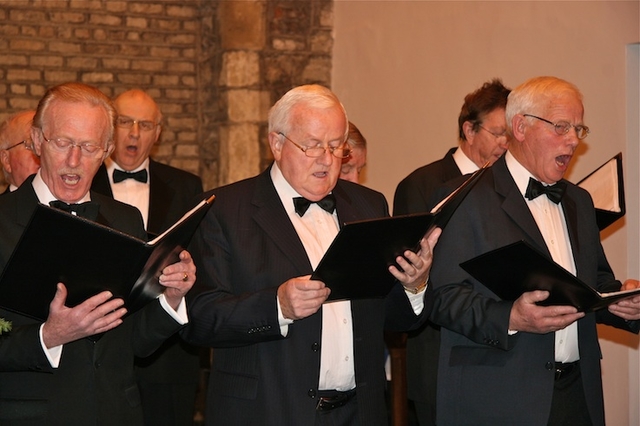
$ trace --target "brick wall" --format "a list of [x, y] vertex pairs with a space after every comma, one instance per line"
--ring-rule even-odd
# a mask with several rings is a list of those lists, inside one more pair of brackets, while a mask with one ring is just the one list
[[266, 114], [270, 105], [289, 88], [299, 84], [314, 82], [330, 85], [332, 8], [331, 0], [285, 1], [140, 0], [0, 0], [0, 120], [18, 110], [34, 108], [47, 87], [67, 81], [78, 81], [94, 85], [111, 97], [136, 86], [145, 90], [158, 102], [165, 117], [161, 142], [152, 154], [156, 159], [201, 175], [207, 189], [254, 174], [269, 164], [270, 156], [266, 139]]

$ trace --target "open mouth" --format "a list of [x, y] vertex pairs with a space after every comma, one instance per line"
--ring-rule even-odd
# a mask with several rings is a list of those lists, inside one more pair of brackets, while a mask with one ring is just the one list
[[567, 167], [572, 157], [571, 155], [562, 155], [557, 157], [556, 158], [556, 163], [561, 167]]

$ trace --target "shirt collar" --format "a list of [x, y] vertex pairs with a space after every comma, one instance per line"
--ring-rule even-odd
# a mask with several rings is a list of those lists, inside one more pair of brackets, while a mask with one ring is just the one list
[[459, 146], [454, 153], [453, 158], [462, 175], [470, 174], [478, 170], [479, 168], [463, 151]]
[[[122, 167], [117, 164], [110, 156], [105, 161], [106, 170], [111, 184], [113, 184], [113, 171], [116, 169], [123, 171], [126, 171]], [[133, 173], [137, 172], [141, 170], [147, 170], [147, 173], [149, 173], [149, 158], [147, 157], [139, 167], [135, 169], [127, 172]], [[147, 180], [148, 185], [149, 180]]]
[[290, 214], [295, 213], [295, 209], [293, 201], [293, 198], [301, 196], [288, 182], [284, 177], [276, 162], [274, 162], [270, 172], [271, 179], [286, 211]]
[[529, 182], [529, 178], [535, 178], [513, 155], [510, 151], [507, 151], [505, 155], [506, 164], [508, 169], [514, 180], [520, 192], [524, 196]]

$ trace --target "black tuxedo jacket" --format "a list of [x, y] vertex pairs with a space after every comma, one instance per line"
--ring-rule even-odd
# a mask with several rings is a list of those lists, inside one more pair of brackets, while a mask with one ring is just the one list
[[[185, 343], [179, 336], [175, 335], [162, 344], [160, 349], [150, 356], [136, 361], [136, 374], [142, 386], [145, 421], [149, 423], [178, 425], [182, 420], [177, 419], [189, 419], [193, 417], [194, 401], [200, 364], [200, 350]], [[147, 227], [150, 239], [169, 228], [198, 201], [196, 197], [204, 192], [201, 178], [189, 172], [149, 159], [149, 209]], [[113, 198], [113, 194], [105, 165], [103, 164], [94, 178], [92, 185], [93, 190]], [[159, 388], [155, 384], [163, 384], [172, 386]], [[173, 407], [165, 407], [173, 399]], [[187, 387], [175, 388], [183, 385]], [[181, 398], [179, 402], [174, 398]], [[164, 396], [160, 397], [162, 391]]]
[[432, 207], [429, 205], [431, 197], [436, 189], [452, 179], [461, 176], [461, 173], [453, 158], [453, 155], [457, 148], [451, 148], [443, 158], [427, 165], [417, 169], [410, 174], [399, 183], [396, 189], [394, 197], [393, 212], [394, 216], [415, 213], [421, 213], [430, 211]]
[[[12, 321], [14, 326], [10, 333], [0, 336], [0, 424], [9, 426], [42, 425], [78, 426], [93, 425], [142, 425], [142, 415], [139, 392], [133, 375], [134, 356], [148, 356], [168, 337], [175, 333], [180, 327], [162, 308], [157, 300], [124, 320], [122, 325], [106, 333], [95, 343], [88, 339], [81, 339], [64, 345], [59, 368], [52, 369], [40, 345], [39, 336], [40, 322], [0, 308], [0, 316]], [[4, 268], [9, 257], [38, 202], [30, 177], [18, 190], [0, 197], [0, 269]], [[145, 237], [141, 216], [136, 209], [92, 192], [90, 198], [100, 204], [98, 222], [138, 237]], [[60, 247], [71, 255], [83, 247]], [[29, 283], [15, 283], [15, 285], [29, 285]]]
[[[508, 325], [512, 302], [501, 301], [459, 267], [460, 263], [483, 253], [523, 239], [551, 257], [542, 236], [531, 213], [508, 170], [504, 155], [488, 170], [456, 211], [441, 236], [434, 252], [434, 261], [430, 276], [436, 298], [431, 320], [441, 325], [441, 342], [439, 362], [437, 420], [441, 425], [547, 425], [554, 383], [554, 333], [536, 334], [521, 332], [508, 336]], [[561, 203], [565, 216], [578, 278], [601, 292], [619, 290], [621, 283], [615, 280], [602, 249], [592, 201], [587, 192], [568, 182], [567, 191]], [[578, 323], [579, 348], [582, 377], [589, 413], [594, 425], [604, 425], [603, 399], [600, 366], [601, 353], [596, 330], [597, 322], [637, 332], [638, 322], [628, 323], [604, 310], [585, 315]]]
[[[419, 329], [409, 333], [406, 345], [407, 371], [407, 393], [410, 400], [418, 401], [429, 406], [429, 412], [433, 416], [429, 419], [420, 419], [420, 423], [426, 425], [435, 423], [436, 401], [436, 383], [438, 363], [440, 335], [438, 326], [428, 322]], [[409, 214], [429, 212], [438, 200], [433, 200], [434, 193], [447, 182], [462, 175], [453, 157], [457, 148], [451, 148], [442, 159], [416, 169], [398, 184], [395, 194], [393, 212], [394, 216]]]
[[[147, 230], [150, 234], [157, 235], [166, 230], [194, 205], [194, 200], [196, 196], [203, 193], [202, 181], [198, 176], [183, 170], [160, 163], [150, 159], [149, 166], [149, 186], [150, 191], [149, 208], [149, 215], [147, 223]], [[92, 190], [114, 198], [107, 174], [106, 167], [103, 163], [93, 180]]]
[[[322, 311], [289, 325], [287, 338], [282, 336], [278, 322], [276, 297], [278, 286], [291, 278], [311, 274], [312, 268], [304, 248], [275, 190], [268, 169], [259, 176], [214, 190], [216, 200], [196, 233], [192, 250], [198, 269], [197, 288], [190, 299], [190, 325], [182, 335], [194, 343], [214, 347], [213, 367], [209, 383], [206, 425], [313, 425], [315, 420], [320, 361]], [[351, 305], [354, 324], [354, 347], [359, 419], [361, 425], [386, 425], [383, 326], [401, 329], [413, 326], [430, 311], [427, 305], [421, 317], [415, 315], [402, 287], [398, 283], [386, 299], [352, 301]], [[387, 205], [383, 195], [354, 183], [339, 180], [333, 192], [337, 200], [336, 207], [340, 223], [387, 216]]]

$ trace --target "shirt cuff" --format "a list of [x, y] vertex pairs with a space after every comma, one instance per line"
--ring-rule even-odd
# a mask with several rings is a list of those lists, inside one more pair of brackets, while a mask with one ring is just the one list
[[278, 322], [279, 322], [281, 335], [284, 337], [286, 337], [288, 333], [288, 325], [292, 324], [294, 321], [290, 319], [285, 318], [282, 312], [282, 309], [279, 300], [276, 295], [277, 304]]
[[62, 353], [63, 345], [59, 345], [52, 348], [47, 348], [44, 343], [43, 336], [43, 330], [44, 322], [39, 329], [39, 338], [41, 346], [52, 368], [57, 369], [59, 365]]
[[158, 298], [163, 309], [177, 322], [181, 325], [183, 325], [189, 322], [186, 307], [185, 298], [183, 297], [177, 309], [175, 311], [168, 303], [164, 294], [161, 294]]
[[424, 291], [426, 290], [426, 286], [423, 290], [415, 294], [405, 290], [405, 293], [407, 296], [415, 314], [420, 315], [424, 308]]

